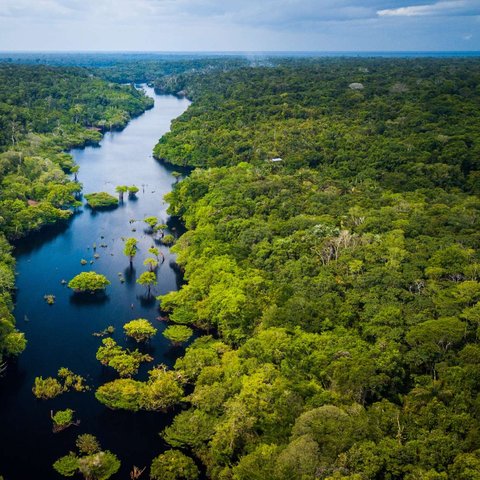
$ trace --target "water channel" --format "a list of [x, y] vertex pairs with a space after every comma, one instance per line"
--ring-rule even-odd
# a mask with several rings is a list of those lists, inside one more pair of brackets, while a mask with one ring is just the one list
[[[152, 158], [152, 150], [159, 137], [169, 130], [171, 121], [187, 109], [190, 101], [172, 96], [155, 95], [153, 89], [145, 87], [146, 94], [155, 98], [155, 107], [131, 121], [123, 131], [106, 133], [100, 146], [70, 151], [81, 168], [77, 179], [83, 184], [84, 193], [104, 191], [114, 194], [116, 185], [138, 185], [137, 200], [126, 199], [116, 210], [96, 213], [84, 207], [67, 225], [50, 228], [30, 236], [19, 243], [15, 251], [17, 262], [17, 288], [15, 315], [18, 328], [25, 332], [28, 342], [26, 350], [0, 381], [0, 473], [6, 480], [51, 479], [63, 478], [51, 469], [54, 461], [74, 449], [76, 436], [82, 433], [94, 434], [104, 448], [116, 454], [122, 462], [122, 468], [114, 478], [128, 478], [132, 466], [144, 467], [166, 447], [158, 434], [171, 419], [171, 415], [145, 412], [134, 413], [109, 410], [94, 399], [94, 391], [98, 386], [117, 377], [115, 371], [102, 366], [94, 356], [102, 340], [92, 335], [112, 324], [116, 329], [113, 337], [120, 345], [135, 348], [135, 344], [125, 338], [122, 328], [125, 323], [136, 318], [147, 318], [160, 330], [144, 350], [155, 358], [152, 364], [144, 364], [135, 379], [145, 379], [153, 364], [164, 363], [171, 366], [183, 350], [172, 347], [160, 332], [167, 326], [158, 319], [158, 303], [145, 295], [145, 289], [134, 281], [144, 271], [143, 260], [149, 256], [148, 248], [153, 245], [152, 236], [145, 232], [141, 219], [152, 214], [167, 223], [168, 218], [163, 195], [171, 190], [176, 180], [171, 174], [172, 170]], [[48, 401], [36, 400], [31, 390], [36, 376], [55, 376], [59, 367], [66, 367], [86, 378], [92, 390], [84, 393], [67, 393]], [[111, 282], [104, 299], [80, 300], [61, 282], [89, 269], [104, 274]], [[177, 289], [181, 281], [174, 266], [174, 258], [166, 247], [157, 245], [165, 256], [165, 261], [158, 270], [158, 283], [152, 294], [157, 295]], [[73, 409], [81, 424], [53, 434], [50, 410]], [[138, 238], [139, 251], [130, 270], [128, 258], [123, 255], [123, 237]], [[57, 297], [54, 305], [48, 305], [43, 298], [46, 293]], [[176, 233], [174, 223], [169, 222], [170, 233]], [[81, 259], [88, 260], [82, 267]]]

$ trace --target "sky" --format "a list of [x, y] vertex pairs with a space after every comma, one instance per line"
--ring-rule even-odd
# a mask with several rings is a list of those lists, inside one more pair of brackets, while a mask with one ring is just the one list
[[268, 51], [480, 51], [480, 0], [196, 0], [0, 0], [0, 51]]

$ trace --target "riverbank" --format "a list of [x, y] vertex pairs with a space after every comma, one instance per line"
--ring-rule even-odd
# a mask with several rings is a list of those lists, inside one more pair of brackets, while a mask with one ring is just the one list
[[[177, 289], [181, 281], [173, 266], [175, 258], [165, 246], [157, 245], [166, 259], [158, 271], [157, 285], [150, 299], [136, 280], [144, 268], [143, 261], [148, 255], [148, 249], [155, 243], [142, 222], [145, 216], [154, 215], [165, 221], [169, 220], [163, 196], [177, 180], [171, 174], [172, 170], [153, 159], [151, 152], [156, 140], [169, 129], [171, 120], [181, 114], [189, 105], [188, 101], [169, 96], [157, 96], [147, 87], [146, 92], [155, 99], [155, 107], [132, 120], [123, 131], [106, 132], [99, 146], [70, 151], [81, 169], [78, 176], [85, 193], [104, 191], [114, 194], [116, 185], [135, 184], [140, 188], [136, 199], [127, 200], [114, 211], [97, 213], [84, 209], [71, 220], [66, 228], [57, 227], [36, 233], [18, 243], [16, 250], [17, 266], [17, 293], [15, 315], [19, 328], [24, 330], [29, 341], [27, 348], [16, 364], [0, 382], [0, 420], [2, 427], [0, 442], [4, 447], [0, 453], [1, 474], [10, 480], [29, 478], [61, 478], [50, 468], [53, 462], [73, 448], [76, 436], [81, 433], [95, 434], [103, 446], [116, 454], [123, 463], [117, 478], [126, 477], [134, 464], [143, 467], [164, 449], [158, 433], [171, 417], [162, 414], [113, 412], [100, 405], [94, 398], [95, 388], [116, 377], [114, 373], [101, 365], [94, 356], [102, 340], [92, 335], [111, 325], [115, 327], [114, 339], [124, 347], [135, 348], [134, 344], [124, 338], [123, 323], [136, 318], [147, 318], [160, 331], [143, 350], [154, 357], [154, 361], [141, 367], [138, 378], [143, 380], [152, 366], [161, 363], [171, 366], [182, 350], [173, 348], [161, 334], [166, 324], [157, 320], [158, 312], [153, 296]], [[35, 376], [54, 376], [62, 365], [87, 378], [91, 391], [84, 393], [67, 393], [51, 401], [36, 401], [31, 391]], [[103, 274], [111, 281], [106, 297], [92, 301], [78, 300], [61, 282], [90, 269]], [[73, 408], [81, 424], [54, 435], [51, 431], [50, 410]], [[139, 251], [130, 270], [128, 258], [123, 254], [122, 236], [138, 238]], [[43, 297], [47, 293], [55, 296], [55, 305], [48, 305]], [[28, 465], [23, 459], [27, 450], [30, 455]], [[175, 224], [171, 224], [170, 233], [175, 234]], [[87, 265], [81, 266], [81, 259], [87, 260]]]

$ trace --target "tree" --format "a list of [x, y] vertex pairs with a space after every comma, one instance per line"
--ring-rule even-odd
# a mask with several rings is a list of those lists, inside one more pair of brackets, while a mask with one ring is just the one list
[[127, 336], [134, 338], [138, 342], [143, 342], [148, 340], [156, 334], [157, 330], [148, 320], [144, 319], [137, 319], [129, 322], [124, 325], [124, 330]]
[[155, 227], [158, 223], [158, 218], [154, 216], [147, 216], [149, 217], [145, 217], [143, 221], [149, 226], [152, 231], [153, 231]]
[[125, 242], [124, 250], [123, 251], [126, 256], [129, 257], [130, 265], [131, 266], [132, 266], [133, 260], [137, 252], [137, 243], [138, 243], [137, 239], [133, 238], [127, 238]]
[[178, 183], [179, 180], [182, 175], [180, 172], [174, 171], [170, 174], [175, 178], [176, 183]]
[[110, 282], [104, 275], [92, 271], [90, 272], [83, 272], [74, 277], [68, 284], [68, 287], [77, 292], [87, 292], [94, 293], [98, 291], [103, 291]]
[[143, 354], [137, 349], [133, 351], [120, 347], [112, 338], [107, 338], [102, 340], [102, 346], [99, 347], [97, 351], [96, 357], [103, 365], [108, 366], [116, 370], [121, 377], [129, 377], [135, 375], [138, 371], [139, 366], [143, 362], [148, 362], [154, 360], [149, 354]]
[[172, 234], [168, 234], [163, 236], [162, 241], [163, 244], [169, 246], [173, 245], [175, 242], [175, 238]]
[[151, 466], [150, 473], [150, 478], [154, 480], [196, 480], [199, 476], [199, 471], [192, 459], [178, 450], [169, 450], [154, 459]]
[[137, 193], [138, 193], [139, 189], [137, 186], [133, 185], [128, 187], [128, 194], [129, 198], [135, 198]]
[[147, 294], [150, 295], [151, 287], [155, 285], [157, 285], [157, 281], [156, 276], [154, 272], [143, 272], [140, 276], [136, 281], [137, 283], [141, 285], [146, 286], [147, 290]]
[[51, 416], [53, 423], [53, 432], [56, 433], [61, 431], [67, 428], [72, 425], [77, 425], [81, 422], [77, 421], [78, 422], [74, 421], [74, 411], [71, 409], [64, 410], [59, 410], [54, 415], [52, 410]]
[[64, 391], [63, 387], [60, 383], [56, 378], [48, 377], [44, 379], [43, 377], [36, 377], [34, 386], [32, 390], [35, 396], [40, 399], [50, 399], [55, 397], [59, 395]]
[[77, 178], [79, 170], [80, 170], [80, 166], [78, 165], [73, 165], [70, 169], [70, 174], [71, 172], [74, 176], [74, 181], [77, 182], [78, 182], [78, 178]]
[[192, 329], [186, 326], [182, 325], [171, 325], [164, 330], [163, 335], [168, 339], [176, 346], [180, 345], [185, 342], [191, 337], [193, 333]]
[[111, 409], [121, 409], [133, 411], [143, 410], [150, 411], [165, 411], [179, 402], [183, 396], [183, 390], [180, 384], [181, 379], [178, 373], [160, 367], [149, 371], [149, 378], [147, 382], [142, 382], [130, 379], [120, 379], [109, 382], [99, 387], [95, 393], [96, 399]]
[[99, 443], [93, 435], [85, 434], [79, 436], [76, 443], [79, 453], [72, 452], [56, 461], [52, 467], [61, 475], [69, 477], [74, 475], [77, 471], [81, 473], [86, 480], [107, 480], [119, 470], [120, 466], [120, 462], [114, 454], [108, 451], [102, 451]]
[[128, 187], [124, 185], [118, 185], [120, 186], [116, 186], [115, 190], [118, 194], [118, 201], [122, 203], [124, 199], [124, 192], [125, 194], [128, 190]]
[[3, 339], [3, 345], [4, 353], [8, 356], [18, 356], [23, 352], [26, 347], [27, 341], [24, 333], [15, 330], [5, 335]]
[[158, 267], [158, 262], [156, 259], [152, 258], [148, 258], [143, 262], [145, 267], [146, 265], [151, 273], [152, 272]]
[[159, 261], [159, 257], [161, 257], [162, 264], [164, 262], [165, 258], [162, 252], [156, 247], [153, 246], [148, 249], [149, 253], [150, 253], [156, 257], [157, 261]]
[[118, 206], [118, 200], [111, 195], [105, 192], [100, 192], [96, 193], [86, 194], [84, 196], [87, 201], [87, 204], [93, 209], [109, 209], [114, 208]]

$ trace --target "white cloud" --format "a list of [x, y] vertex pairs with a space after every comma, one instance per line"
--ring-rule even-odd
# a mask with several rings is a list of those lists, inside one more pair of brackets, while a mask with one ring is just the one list
[[453, 0], [449, 1], [441, 1], [431, 4], [406, 6], [397, 8], [378, 10], [377, 13], [380, 17], [403, 17], [426, 16], [461, 15], [468, 15], [468, 16], [480, 14], [480, 2], [477, 0]]

